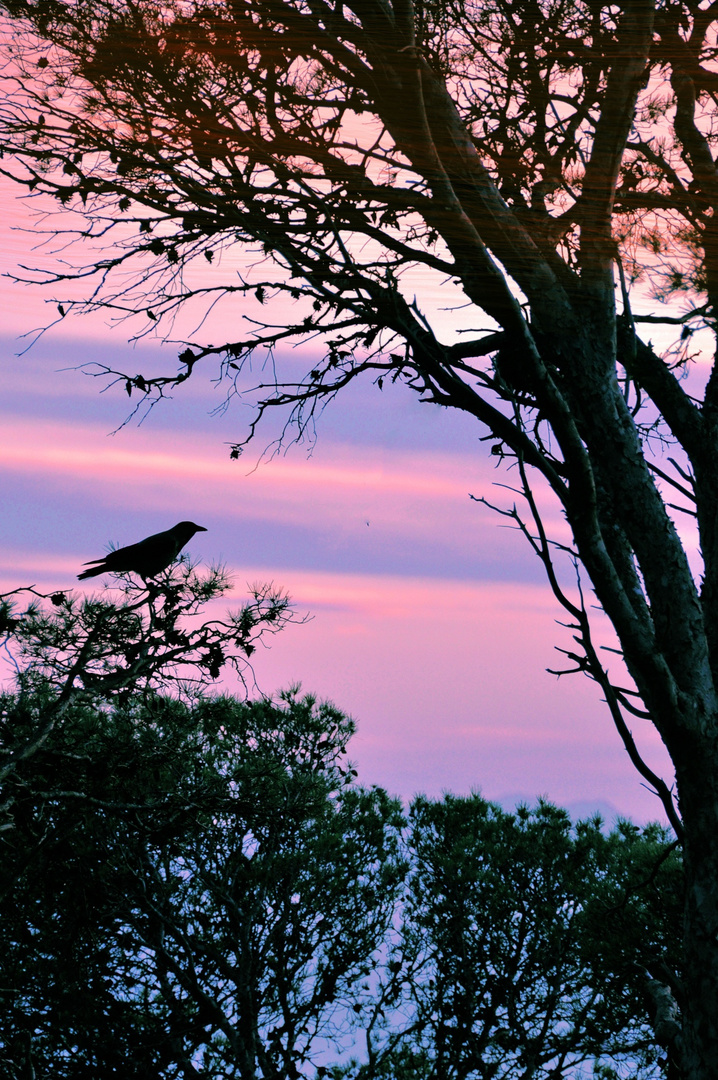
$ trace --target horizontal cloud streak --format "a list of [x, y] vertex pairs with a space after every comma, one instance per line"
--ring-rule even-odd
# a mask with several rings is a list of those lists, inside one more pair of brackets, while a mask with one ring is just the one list
[[[554, 647], [572, 645], [570, 632], [555, 625], [560, 612], [545, 588], [507, 583], [301, 571], [291, 567], [230, 565], [237, 586], [220, 608], [243, 602], [247, 583], [272, 581], [289, 592], [298, 613], [313, 615], [310, 621], [287, 629], [252, 658], [259, 686], [265, 693], [299, 682], [353, 714], [360, 725], [350, 753], [359, 763], [361, 777], [407, 797], [419, 790], [438, 796], [444, 789], [459, 792], [481, 789], [488, 797], [506, 800], [513, 791], [530, 800], [543, 793], [563, 803], [605, 803], [608, 792], [624, 813], [643, 818], [659, 816], [659, 806], [639, 783], [612, 729], [595, 687], [581, 676], [558, 681], [544, 670], [560, 662]], [[66, 558], [7, 551], [0, 563], [2, 589], [18, 585], [18, 575], [46, 590], [77, 585], [73, 578], [78, 566]], [[648, 761], [670, 781], [666, 756], [654, 731], [646, 725], [637, 733]]]
[[[539, 578], [539, 569], [522, 538], [500, 527], [496, 517], [471, 501], [468, 493], [511, 504], [514, 494], [497, 491], [494, 482], [508, 478], [482, 458], [405, 449], [386, 450], [324, 442], [311, 459], [299, 452], [258, 465], [252, 472], [196, 433], [173, 433], [170, 450], [166, 432], [130, 431], [110, 438], [99, 424], [44, 422], [42, 430], [12, 415], [0, 416], [0, 479], [35, 491], [38, 505], [61, 498], [74, 505], [85, 502], [94, 506], [96, 522], [83, 538], [93, 545], [131, 542], [143, 529], [150, 532], [180, 519], [222, 519], [214, 538], [217, 557], [257, 561], [263, 551], [274, 564], [305, 565], [319, 555], [337, 569], [377, 570], [387, 557], [391, 572], [422, 573], [434, 567], [443, 576]], [[548, 510], [549, 528], [566, 533], [554, 509]], [[232, 528], [231, 521], [241, 522], [241, 537]]]
[[[517, 791], [529, 800], [542, 793], [564, 803], [613, 801], [624, 812], [645, 818], [659, 816], [659, 808], [632, 771], [594, 687], [582, 678], [555, 680], [544, 668], [562, 665], [553, 645], [571, 646], [571, 634], [554, 623], [561, 614], [525, 541], [495, 515], [469, 500], [469, 493], [511, 507], [516, 495], [493, 485], [514, 482], [515, 472], [498, 467], [476, 438], [481, 432], [472, 418], [417, 404], [399, 388], [352, 387], [322, 418], [321, 439], [309, 460], [302, 447], [251, 470], [255, 458], [230, 463], [226, 445], [242, 435], [247, 413], [239, 407], [210, 421], [205, 413], [223, 397], [202, 380], [153, 413], [142, 428], [130, 426], [109, 438], [133, 404], [120, 391], [98, 396], [99, 382], [52, 370], [102, 357], [119, 368], [141, 369], [145, 355], [70, 341], [67, 326], [48, 336], [14, 369], [19, 373], [0, 415], [0, 481], [3, 510], [0, 582], [3, 590], [31, 583], [46, 591], [77, 586], [80, 563], [105, 553], [109, 540], [123, 545], [189, 517], [210, 529], [192, 540], [188, 551], [203, 562], [224, 560], [236, 574], [238, 603], [248, 581], [273, 581], [291, 594], [298, 610], [315, 616], [304, 625], [289, 628], [253, 657], [260, 687], [269, 692], [297, 680], [356, 716], [360, 728], [352, 749], [363, 779], [401, 793], [481, 790], [494, 799]], [[565, 525], [549, 497], [540, 496], [550, 534], [566, 540]], [[639, 733], [652, 766], [661, 771], [666, 757], [648, 727]], [[159, 362], [173, 367], [172, 347]]]

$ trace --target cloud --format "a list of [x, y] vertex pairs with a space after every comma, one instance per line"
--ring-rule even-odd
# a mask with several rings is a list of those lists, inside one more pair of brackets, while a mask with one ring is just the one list
[[[659, 817], [659, 808], [631, 768], [594, 686], [581, 676], [558, 680], [544, 669], [562, 664], [554, 645], [571, 646], [571, 631], [555, 626], [561, 613], [542, 580], [540, 568], [523, 539], [469, 499], [468, 492], [511, 507], [516, 495], [493, 484], [512, 482], [513, 473], [496, 469], [476, 439], [483, 433], [472, 417], [419, 404], [399, 388], [349, 387], [322, 417], [323, 436], [310, 461], [299, 450], [248, 473], [246, 463], [230, 463], [220, 440], [234, 441], [248, 414], [235, 410], [208, 423], [206, 412], [224, 396], [209, 380], [194, 379], [144, 425], [109, 436], [133, 405], [122, 393], [98, 395], [99, 382], [56, 370], [98, 359], [124, 370], [175, 369], [177, 349], [147, 341], [133, 352], [100, 316], [80, 321], [65, 319], [22, 360], [12, 360], [13, 395], [7, 394], [0, 422], [0, 482], [4, 490], [3, 547], [0, 553], [0, 587], [32, 582], [47, 590], [73, 586], [81, 561], [103, 554], [109, 540], [126, 544], [188, 516], [212, 528], [189, 545], [194, 555], [224, 559], [235, 568], [240, 602], [246, 581], [275, 580], [291, 593], [299, 610], [313, 613], [312, 622], [289, 628], [255, 656], [260, 687], [270, 691], [298, 680], [356, 716], [360, 727], [352, 749], [363, 779], [401, 793], [482, 790], [490, 798], [523, 791], [528, 801], [545, 792], [558, 802], [607, 799], [638, 818]], [[4, 333], [23, 332], [56, 316], [40, 291], [0, 282]], [[38, 238], [8, 231], [7, 225], [31, 220], [0, 178], [0, 195], [11, 201], [0, 222], [3, 264], [11, 270]], [[653, 768], [664, 769], [666, 756], [653, 729], [643, 724], [637, 732]], [[541, 493], [539, 501], [552, 537], [567, 539], [564, 521], [554, 504]], [[291, 367], [308, 360], [304, 349], [282, 358]], [[10, 342], [4, 352], [11, 357], [24, 342]], [[446, 302], [444, 289], [430, 298], [436, 306]]]
[[[239, 604], [247, 594], [246, 583], [272, 580], [289, 592], [298, 613], [313, 616], [307, 623], [290, 626], [254, 654], [253, 664], [260, 690], [270, 693], [294, 683], [331, 700], [358, 720], [358, 733], [350, 748], [365, 783], [378, 783], [407, 798], [419, 790], [438, 797], [444, 789], [463, 794], [478, 788], [489, 798], [502, 799], [508, 793], [523, 792], [528, 802], [545, 793], [558, 802], [611, 800], [623, 813], [642, 819], [660, 817], [658, 802], [646, 792], [630, 765], [595, 686], [580, 675], [558, 680], [545, 669], [561, 662], [554, 648], [572, 646], [571, 631], [556, 625], [561, 613], [546, 587], [496, 582], [461, 582], [449, 579], [323, 572], [238, 564], [232, 567], [237, 588], [216, 609]], [[64, 558], [23, 557], [21, 552], [9, 552], [0, 564], [0, 584], [17, 586], [17, 569], [46, 590], [73, 584], [77, 566]], [[659, 738], [648, 724], [635, 733], [650, 764], [670, 782], [672, 774]]]
[[[537, 575], [538, 567], [520, 535], [502, 528], [495, 515], [471, 501], [469, 494], [511, 504], [515, 495], [495, 489], [496, 478], [507, 479], [483, 458], [453, 453], [351, 445], [325, 440], [310, 459], [299, 451], [261, 464], [249, 473], [246, 463], [230, 461], [225, 449], [202, 433], [140, 429], [108, 436], [101, 424], [44, 420], [41, 425], [13, 415], [0, 416], [0, 481], [21, 483], [36, 494], [36, 505], [43, 513], [43, 494], [79, 508], [91, 506], [97, 525], [106, 524], [86, 539], [96, 544], [132, 542], [151, 519], [150, 532], [182, 518], [220, 520], [214, 538], [216, 555], [232, 560], [237, 555], [237, 525], [250, 549], [243, 557], [255, 560], [262, 546], [271, 546], [271, 561], [290, 565], [305, 547], [311, 562], [311, 548], [345, 567], [378, 569], [382, 559], [388, 558], [391, 572], [404, 565], [407, 574], [425, 570], [433, 561], [442, 576], [482, 575]], [[547, 510], [548, 528], [565, 540], [565, 528], [554, 507]]]

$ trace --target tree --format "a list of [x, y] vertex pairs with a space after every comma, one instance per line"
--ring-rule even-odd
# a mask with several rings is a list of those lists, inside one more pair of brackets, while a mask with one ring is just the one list
[[[656, 1037], [650, 1021], [655, 1012], [646, 992], [668, 967], [680, 965], [680, 863], [665, 831], [653, 825], [642, 831], [622, 821], [607, 835], [599, 818], [572, 824], [566, 812], [544, 802], [509, 813], [475, 795], [466, 799], [447, 796], [440, 802], [417, 798], [410, 811], [412, 857], [405, 920], [403, 965], [417, 970], [408, 993], [416, 1003], [415, 1043], [426, 1058], [426, 1077], [571, 1077], [584, 1074], [616, 1076], [624, 1069], [635, 1078], [658, 1075]], [[666, 1056], [661, 1061], [673, 1076]]]
[[[718, 499], [717, 379], [712, 372], [700, 396], [681, 380], [692, 364], [691, 337], [699, 328], [713, 342], [718, 288], [717, 176], [713, 152], [716, 14], [704, 0], [435, 0], [262, 0], [197, 2], [4, 0], [13, 36], [5, 69], [8, 91], [0, 116], [6, 173], [64, 207], [55, 229], [63, 241], [101, 239], [102, 256], [72, 270], [64, 262], [46, 276], [52, 284], [88, 283], [85, 297], [58, 298], [59, 316], [99, 306], [155, 324], [185, 304], [254, 297], [245, 335], [215, 343], [184, 341], [176, 376], [106, 372], [149, 403], [216, 357], [232, 391], [247, 387], [248, 358], [304, 338], [324, 342], [324, 354], [298, 379], [293, 369], [256, 389], [259, 417], [278, 407], [304, 431], [320, 406], [357, 377], [399, 381], [428, 401], [469, 413], [498, 459], [508, 462], [526, 510], [504, 509], [530, 541], [573, 628], [570, 667], [596, 680], [633, 763], [658, 794], [684, 844], [686, 965], [677, 1048], [686, 1080], [705, 1080], [718, 1072]], [[450, 284], [463, 305], [457, 335], [447, 337], [415, 300], [411, 271], [417, 267]], [[628, 724], [636, 716], [655, 725], [675, 766], [675, 792], [644, 763]], [[240, 279], [200, 278], [195, 269], [230, 242], [250, 247], [256, 261]], [[615, 631], [617, 661], [609, 670], [595, 649], [583, 589], [588, 581]], [[571, 529], [571, 546], [553, 543], [538, 512], [537, 493], [547, 489], [558, 502]], [[687, 513], [700, 534], [700, 568], [693, 572], [675, 522]], [[638, 334], [637, 327], [656, 323], [677, 337], [663, 354]], [[555, 562], [563, 554], [581, 574], [574, 588]], [[663, 300], [675, 302], [668, 314], [643, 313]]]
[[[272, 586], [255, 586], [252, 600], [237, 611], [199, 623], [198, 617], [208, 603], [221, 597], [232, 587], [229, 577], [220, 567], [200, 576], [185, 558], [147, 585], [140, 586], [129, 574], [114, 574], [122, 598], [79, 597], [60, 591], [45, 597], [33, 588], [21, 588], [0, 597], [0, 633], [8, 650], [11, 642], [17, 655], [10, 652], [22, 690], [31, 694], [30, 720], [15, 743], [6, 745], [0, 763], [0, 782], [13, 774], [21, 761], [37, 752], [71, 705], [82, 704], [101, 709], [139, 694], [151, 694], [170, 689], [183, 694], [211, 685], [227, 667], [245, 684], [251, 669], [249, 660], [263, 634], [276, 633], [294, 618], [287, 596]], [[17, 611], [18, 596], [29, 601], [24, 611]]]
[[[606, 836], [599, 821], [571, 824], [567, 814], [545, 803], [509, 814], [477, 797], [414, 800], [408, 833], [402, 808], [379, 788], [361, 789], [345, 756], [354, 723], [333, 707], [288, 693], [277, 703], [197, 694], [185, 701], [141, 690], [102, 709], [76, 699], [36, 752], [24, 758], [4, 785], [0, 919], [0, 1060], [6, 1076], [268, 1077], [333, 1076], [337, 1078], [575, 1076], [577, 1067], [595, 1065], [608, 1078], [624, 1065], [640, 1080], [667, 1075], [650, 1024], [645, 981], [664, 968], [680, 968], [680, 857], [665, 831], [653, 825], [642, 831], [625, 822]], [[44, 703], [46, 688], [25, 683], [0, 699], [2, 744], [22, 742], [30, 718]], [[332, 1064], [353, 1030], [365, 1039], [364, 1063]]]
[[[169, 698], [152, 697], [99, 713], [80, 705], [67, 716], [61, 731], [18, 772], [11, 787], [13, 807], [4, 833], [2, 951], [3, 1016], [0, 1040], [8, 1076], [111, 1076], [300, 1077], [317, 1052], [315, 1044], [332, 1036], [340, 1006], [371, 961], [383, 937], [403, 874], [397, 850], [400, 808], [380, 790], [359, 791], [341, 757], [353, 724], [334, 709], [290, 696], [280, 705], [210, 697], [190, 707]], [[19, 703], [5, 701], [7, 728]]]
[[[360, 790], [344, 757], [354, 723], [331, 706], [288, 692], [279, 703], [209, 695], [203, 669], [219, 664], [216, 655], [206, 660], [207, 636], [229, 657], [237, 642], [239, 620], [207, 622], [195, 633], [180, 630], [177, 608], [199, 614], [217, 582], [180, 565], [133, 605], [60, 596], [8, 621], [8, 648], [19, 656], [17, 686], [0, 697], [0, 750], [3, 760], [0, 892], [0, 958], [2, 1007], [0, 1062], [7, 1077], [175, 1076], [299, 1078], [321, 1043], [348, 1022], [345, 1001], [370, 966], [387, 929], [405, 869], [399, 846], [400, 806], [380, 789]], [[163, 627], [151, 634], [137, 610], [140, 605], [165, 612]], [[250, 649], [247, 606], [241, 646]], [[193, 662], [202, 678], [190, 682]]]

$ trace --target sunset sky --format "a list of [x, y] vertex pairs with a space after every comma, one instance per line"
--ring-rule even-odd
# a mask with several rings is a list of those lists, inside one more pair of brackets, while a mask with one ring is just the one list
[[[618, 813], [642, 820], [661, 817], [661, 807], [631, 768], [596, 689], [579, 676], [559, 680], [544, 669], [563, 665], [555, 646], [571, 647], [570, 634], [525, 541], [469, 494], [510, 506], [513, 494], [492, 485], [511, 483], [511, 474], [496, 468], [475, 422], [418, 402], [403, 388], [357, 385], [324, 412], [314, 447], [296, 446], [269, 461], [258, 461], [273, 432], [268, 429], [240, 462], [230, 462], [227, 444], [243, 436], [251, 413], [238, 402], [212, 416], [226, 392], [199, 376], [144, 420], [121, 426], [132, 406], [121, 386], [102, 392], [104, 384], [73, 369], [96, 360], [136, 371], [161, 348], [148, 340], [132, 351], [121, 329], [109, 330], [102, 321], [67, 320], [18, 357], [28, 343], [20, 335], [47, 321], [42, 293], [4, 281], [0, 284], [0, 415], [0, 589], [34, 584], [43, 589], [74, 588], [81, 562], [102, 556], [110, 542], [125, 545], [189, 517], [208, 528], [188, 545], [198, 560], [228, 564], [241, 602], [247, 582], [272, 581], [288, 590], [298, 611], [312, 620], [288, 629], [257, 657], [255, 672], [260, 689], [268, 693], [297, 682], [355, 716], [359, 728], [351, 750], [364, 783], [377, 783], [402, 796], [477, 790], [508, 805], [543, 795], [581, 815], [599, 807], [610, 821]], [[0, 258], [6, 272], [31, 259], [31, 235], [1, 229]], [[635, 720], [635, 733], [649, 763], [670, 782], [666, 756], [652, 728]], [[0, 192], [0, 218], [4, 223], [28, 221], [27, 212], [6, 185]], [[548, 521], [563, 528], [555, 509], [546, 504]]]

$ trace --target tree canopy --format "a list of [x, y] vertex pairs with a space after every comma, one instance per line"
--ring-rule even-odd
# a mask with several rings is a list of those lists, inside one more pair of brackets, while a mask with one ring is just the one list
[[[718, 1072], [718, 380], [696, 378], [692, 340], [698, 330], [713, 355], [718, 281], [715, 141], [716, 11], [708, 0], [436, 0], [262, 0], [156, 3], [151, 0], [4, 0], [7, 30], [0, 125], [3, 167], [35, 196], [54, 196], [62, 213], [53, 224], [63, 255], [43, 276], [58, 292], [58, 316], [95, 307], [139, 318], [138, 333], [195, 303], [231, 313], [181, 342], [176, 373], [104, 371], [150, 402], [216, 360], [232, 393], [254, 390], [260, 416], [277, 409], [306, 431], [319, 406], [360, 376], [399, 382], [428, 402], [468, 412], [498, 459], [508, 463], [523, 503], [507, 512], [539, 556], [576, 639], [566, 664], [597, 681], [632, 761], [657, 793], [685, 846], [687, 959], [679, 1051], [687, 1080], [705, 1080]], [[654, 725], [672, 756], [676, 779], [657, 777], [643, 760], [631, 726], [646, 719]], [[593, 643], [587, 583], [614, 627], [621, 669], [609, 668]], [[438, 282], [457, 311], [448, 330], [416, 289], [416, 270]], [[571, 529], [569, 545], [548, 535], [536, 499], [544, 488], [554, 495]], [[312, 341], [316, 354], [303, 372], [280, 346]], [[247, 268], [224, 276], [218, 255], [239, 246]], [[689, 553], [677, 525], [683, 520], [697, 529], [699, 551]], [[564, 555], [583, 575], [575, 589], [555, 564]], [[673, 331], [665, 347], [651, 344], [642, 329]], [[77, 241], [79, 266], [67, 268], [68, 244]], [[266, 374], [255, 387], [258, 357]]]
[[[111, 680], [69, 697], [61, 715], [51, 707], [66, 687], [64, 673], [47, 662], [81, 620], [81, 609], [65, 607], [56, 641], [48, 643], [47, 626], [61, 622], [56, 610], [11, 622], [5, 644], [23, 667], [0, 697], [0, 754], [5, 761], [0, 823], [0, 1069], [7, 1078], [104, 1076], [262, 1080], [328, 1076], [356, 1080], [505, 1077], [572, 1078], [584, 1066], [611, 1077], [628, 1068], [637, 1080], [670, 1076], [670, 1041], [664, 1039], [650, 988], [666, 989], [666, 972], [681, 970], [682, 952], [679, 929], [681, 861], [675, 840], [657, 824], [641, 829], [623, 821], [608, 833], [599, 819], [572, 824], [567, 814], [545, 802], [509, 813], [479, 797], [415, 798], [408, 813], [380, 787], [362, 788], [346, 753], [355, 723], [333, 706], [292, 691], [270, 699], [243, 700], [196, 685], [171, 694], [128, 675], [121, 696], [114, 692], [115, 664], [105, 656]], [[136, 629], [130, 621], [117, 634], [115, 653], [121, 658]], [[86, 658], [96, 678], [98, 660]]]
[[38, 1076], [187, 1076], [298, 1077], [335, 1030], [333, 1020], [382, 940], [402, 875], [396, 833], [397, 806], [382, 792], [350, 789], [351, 771], [341, 760], [352, 724], [332, 709], [292, 698], [277, 707], [261, 701], [250, 704], [219, 698], [188, 706], [155, 697], [100, 713], [81, 707], [72, 710], [57, 733], [7, 787], [13, 806], [6, 824], [3, 863], [3, 1016], [0, 1045], [20, 1077], [32, 1064]]
[[[556, 1077], [625, 1070], [634, 1077], [660, 1075], [671, 1068], [665, 1046], [659, 1050], [654, 1026], [657, 1016], [650, 990], [665, 989], [665, 972], [680, 959], [680, 863], [665, 831], [654, 825], [642, 830], [624, 821], [606, 834], [599, 818], [572, 824], [566, 812], [543, 801], [510, 813], [476, 795], [466, 798], [446, 795], [440, 802], [417, 796], [409, 809], [408, 870], [401, 942], [390, 958], [384, 992], [373, 1006], [373, 1023], [367, 1028], [368, 1064], [357, 1069], [357, 1080], [380, 1077]], [[387, 1007], [408, 1008], [413, 1021], [408, 1033], [398, 1036]], [[667, 921], [653, 921], [656, 900]]]
[[[0, 596], [0, 634], [14, 645], [13, 663], [23, 689], [33, 692], [33, 704], [22, 739], [14, 728], [15, 742], [5, 748], [4, 760], [0, 764], [0, 780], [13, 773], [20, 761], [33, 755], [55, 728], [70, 705], [81, 702], [101, 709], [109, 703], [124, 701], [131, 695], [172, 690], [181, 695], [197, 691], [212, 684], [227, 668], [246, 685], [254, 685], [250, 658], [263, 634], [274, 634], [294, 618], [287, 596], [271, 586], [256, 586], [252, 600], [236, 611], [198, 621], [208, 604], [224, 595], [232, 587], [228, 575], [220, 567], [199, 575], [185, 558], [144, 589], [127, 574], [115, 575], [121, 599], [59, 592], [44, 596], [31, 587]], [[26, 602], [24, 608], [18, 611], [18, 597]]]

